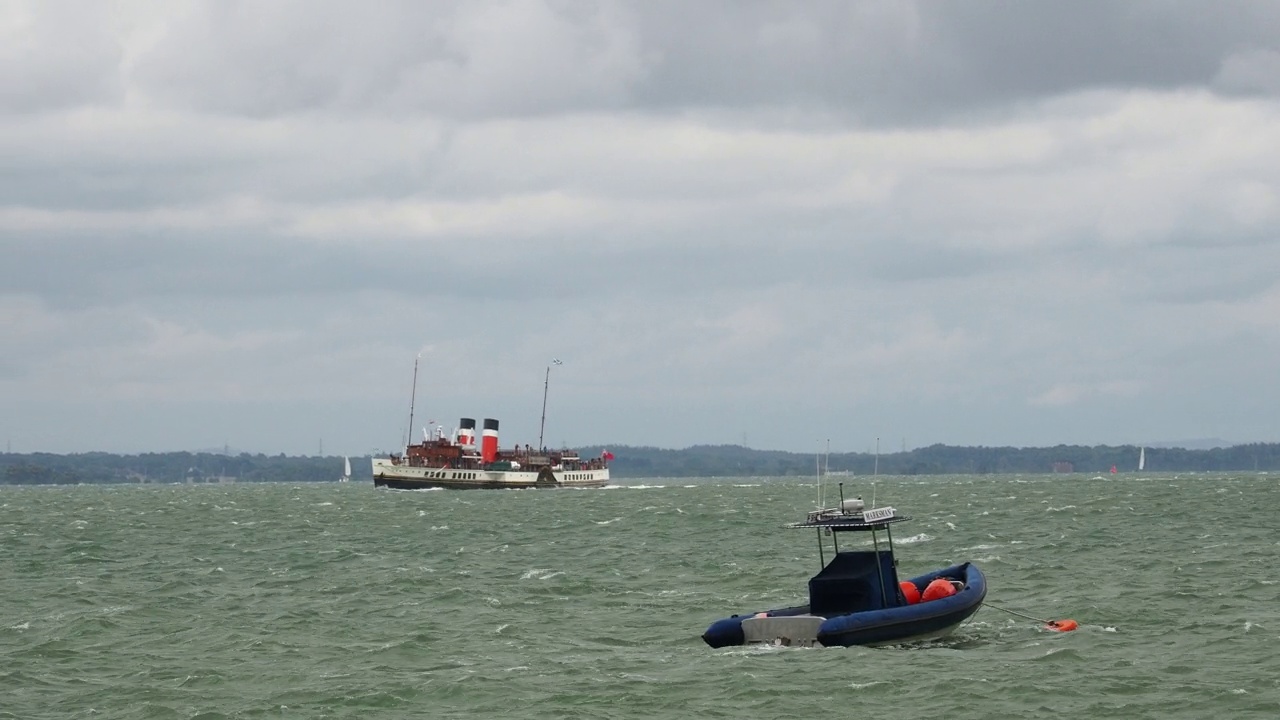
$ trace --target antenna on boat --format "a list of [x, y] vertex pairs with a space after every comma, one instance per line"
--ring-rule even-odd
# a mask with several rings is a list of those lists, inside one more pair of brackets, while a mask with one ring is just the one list
[[815, 455], [815, 461], [817, 480], [818, 497], [817, 498], [818, 502], [817, 506], [819, 509], [823, 508], [823, 503], [824, 499], [823, 492], [823, 472], [821, 456]]
[[[551, 365], [547, 365], [546, 374], [544, 381], [544, 395], [541, 418], [539, 440], [538, 447], [540, 452], [543, 445], [543, 440], [545, 425], [547, 398], [549, 386], [549, 376]], [[562, 361], [553, 358], [552, 365], [563, 365]]]
[[413, 426], [414, 408], [416, 397], [416, 380], [418, 372], [418, 367], [421, 356], [420, 351], [415, 358], [412, 386], [411, 387], [411, 400], [408, 427], [406, 441], [406, 448], [412, 442]]
[[876, 479], [878, 475], [879, 438], [877, 436], [876, 440], [874, 466], [873, 465], [872, 495], [870, 507], [875, 508], [875, 501]]

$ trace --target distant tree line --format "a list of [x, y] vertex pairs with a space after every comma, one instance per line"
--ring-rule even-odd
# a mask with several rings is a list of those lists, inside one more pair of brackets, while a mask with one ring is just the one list
[[[121, 455], [99, 452], [78, 454], [0, 454], [0, 484], [26, 485], [136, 483], [197, 483], [277, 481], [290, 482], [335, 481], [344, 471], [343, 457], [297, 457], [243, 453], [238, 455], [180, 452]], [[357, 475], [362, 467], [368, 477], [370, 465], [368, 458], [351, 457], [354, 479], [367, 479]]]
[[[1013, 474], [1068, 473], [1107, 474], [1113, 466], [1120, 472], [1137, 472], [1139, 446], [1059, 446], [1043, 448], [932, 446], [894, 453], [838, 453], [819, 455], [752, 449], [736, 445], [700, 445], [678, 450], [649, 447], [608, 446], [616, 457], [610, 464], [613, 479], [660, 477], [815, 476], [819, 470], [857, 475]], [[297, 482], [335, 481], [343, 471], [343, 457], [265, 455], [174, 452], [127, 455], [96, 452], [79, 454], [0, 454], [0, 484], [21, 485], [139, 483]], [[1145, 472], [1280, 471], [1280, 443], [1257, 443], [1205, 450], [1174, 448], [1146, 448]], [[352, 457], [353, 481], [371, 481], [369, 457]], [[583, 457], [601, 455], [603, 446], [580, 448]]]
[[[750, 449], [736, 445], [701, 445], [679, 450], [644, 447], [609, 447], [616, 457], [610, 464], [613, 478], [748, 476], [814, 476], [821, 470], [856, 475], [1011, 474], [1072, 473], [1108, 474], [1113, 466], [1120, 472], [1137, 472], [1140, 450], [1139, 446], [1059, 446], [1040, 448], [950, 446], [938, 444], [895, 453], [836, 453], [821, 455]], [[1203, 450], [1147, 447], [1145, 451], [1145, 472], [1280, 471], [1280, 443], [1256, 443]], [[597, 449], [586, 448], [584, 456]]]

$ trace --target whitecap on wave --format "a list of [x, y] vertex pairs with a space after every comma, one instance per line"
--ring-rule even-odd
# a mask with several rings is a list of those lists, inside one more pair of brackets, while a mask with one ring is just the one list
[[565, 574], [561, 571], [556, 571], [544, 568], [536, 568], [527, 571], [521, 576], [520, 580], [531, 580], [529, 579], [544, 580]]
[[886, 684], [884, 681], [873, 681], [866, 683], [858, 683], [856, 682], [850, 683], [849, 687], [854, 690], [860, 690], [869, 688], [878, 685]]

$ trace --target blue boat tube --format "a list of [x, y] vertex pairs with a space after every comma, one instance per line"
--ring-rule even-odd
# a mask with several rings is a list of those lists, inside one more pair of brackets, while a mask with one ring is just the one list
[[[712, 648], [758, 643], [833, 646], [882, 645], [921, 641], [943, 637], [972, 616], [981, 606], [986, 594], [986, 577], [976, 565], [966, 562], [924, 574], [908, 580], [922, 592], [937, 578], [952, 581], [961, 588], [952, 596], [910, 605], [896, 587], [891, 605], [843, 612], [813, 612], [810, 604], [732, 616], [715, 621], [701, 637]], [[744, 628], [744, 621], [748, 626], [766, 623], [774, 628], [812, 628], [816, 623], [816, 631], [808, 629], [800, 634], [749, 637]], [[813, 622], [802, 622], [813, 617]]]

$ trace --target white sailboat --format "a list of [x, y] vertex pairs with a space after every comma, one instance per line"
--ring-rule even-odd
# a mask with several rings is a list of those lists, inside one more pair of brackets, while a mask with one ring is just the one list
[[1141, 447], [1138, 465], [1138, 470], [1140, 471], [1144, 470], [1145, 466], [1145, 447]]
[[344, 456], [344, 474], [339, 478], [339, 482], [349, 482], [351, 477], [351, 464], [348, 456]]

